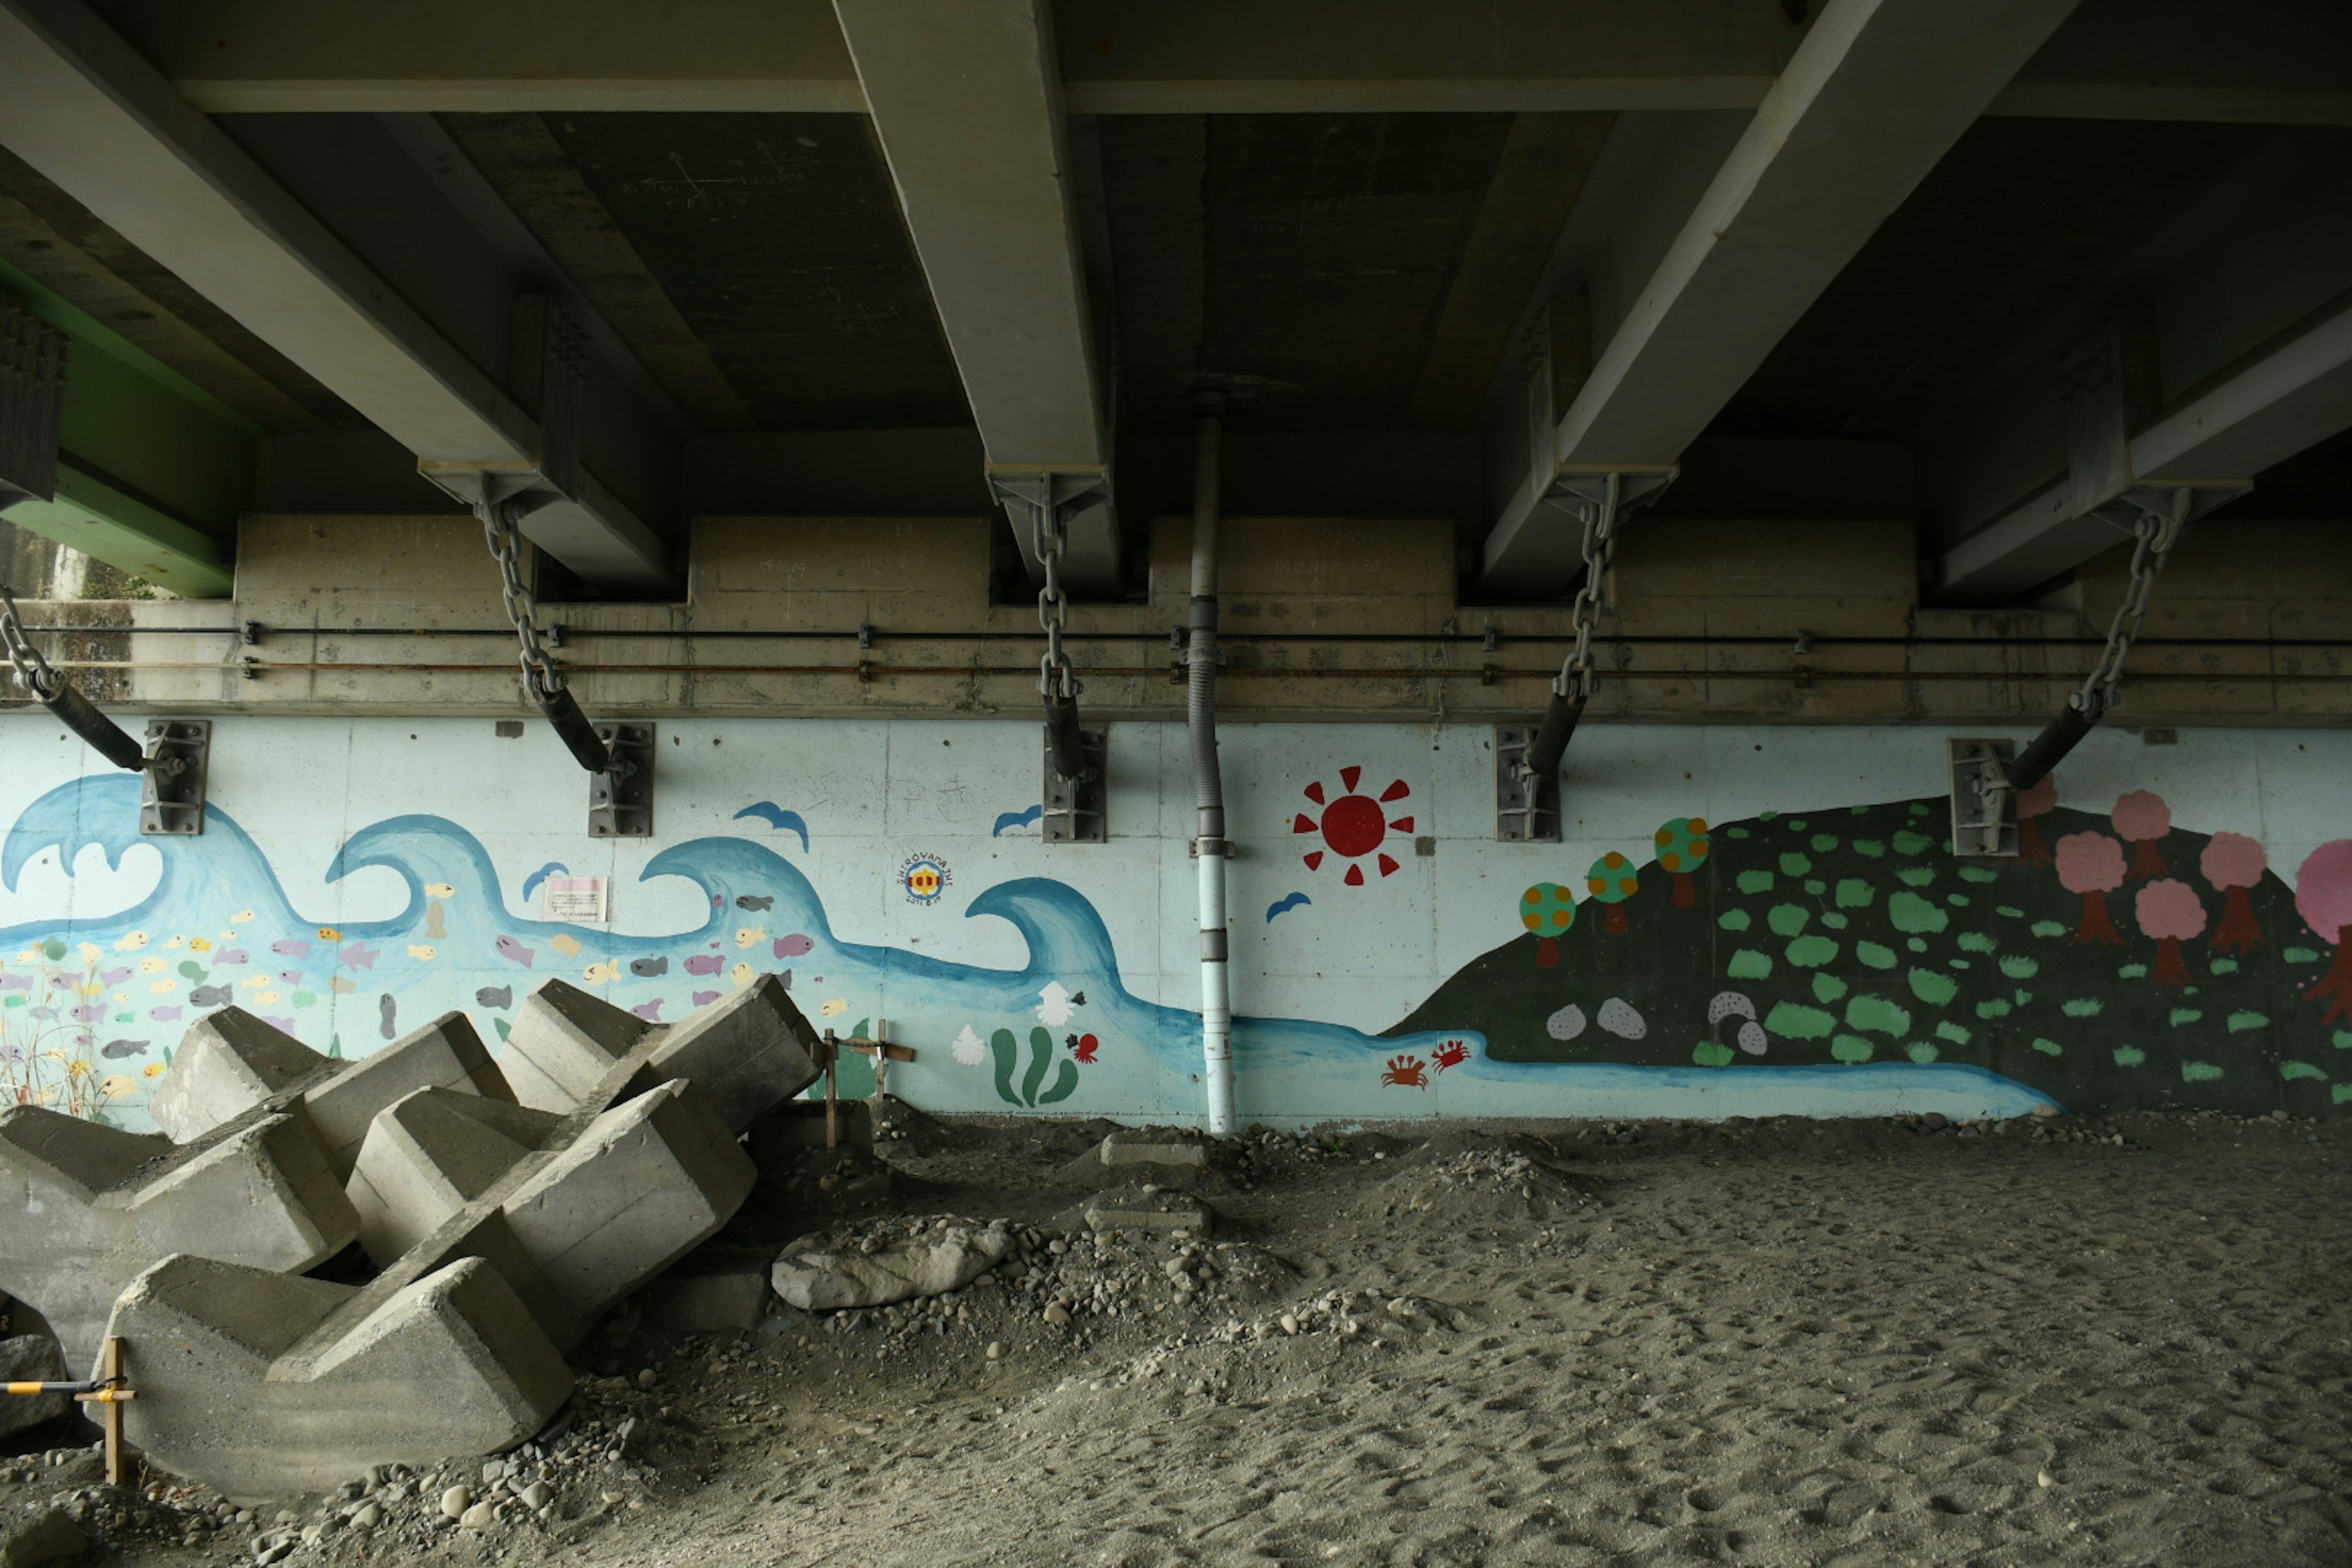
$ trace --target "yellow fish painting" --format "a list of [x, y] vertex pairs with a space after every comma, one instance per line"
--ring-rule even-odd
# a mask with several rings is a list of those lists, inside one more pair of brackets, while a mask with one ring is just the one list
[[581, 950], [581, 942], [567, 934], [559, 933], [551, 938], [550, 945], [558, 952], [569, 956], [576, 956]]
[[264, 974], [255, 974], [247, 977], [239, 983], [243, 987], [258, 990], [268, 986], [270, 981], [270, 976]]
[[848, 1003], [845, 998], [834, 998], [827, 1000], [821, 1005], [821, 1013], [824, 1016], [830, 1017], [837, 1016], [847, 1010]]
[[434, 899], [447, 900], [455, 897], [456, 889], [454, 886], [446, 882], [437, 882], [425, 886], [425, 891]]
[[329, 942], [337, 942], [341, 940], [341, 933], [338, 929], [330, 927], [317, 928], [317, 935], [319, 940]]
[[608, 984], [618, 978], [621, 972], [619, 963], [614, 959], [589, 964], [583, 971], [584, 977], [592, 984], [600, 985]]
[[133, 931], [124, 934], [114, 944], [117, 951], [134, 951], [146, 947], [151, 940], [148, 933], [143, 931]]
[[232, 917], [233, 923], [239, 925], [250, 923], [257, 920], [257, 916], [256, 910], [247, 910], [239, 912]]
[[333, 975], [331, 979], [331, 990], [337, 994], [351, 994], [355, 993], [358, 988], [356, 982], [349, 977]]
[[438, 957], [438, 949], [429, 944], [412, 944], [407, 947], [408, 956], [423, 962], [431, 962]]
[[739, 963], [730, 971], [730, 977], [738, 987], [750, 985], [756, 977], [757, 973], [749, 963]]
[[161, 945], [167, 950], [176, 950], [181, 948], [186, 943], [186, 937], [180, 935], [174, 935], [164, 941]]
[[195, 952], [207, 952], [212, 950], [214, 943], [208, 939], [199, 937], [189, 939], [187, 945], [190, 950]]
[[738, 929], [734, 938], [735, 942], [739, 948], [749, 948], [767, 940], [767, 934], [764, 930], [750, 927]]
[[142, 973], [162, 973], [167, 966], [166, 961], [161, 957], [152, 955], [140, 961], [139, 967]]
[[152, 1062], [141, 1068], [142, 1076], [152, 1079], [162, 1076], [167, 1069], [167, 1064], [160, 1062]]
[[151, 993], [158, 994], [169, 994], [176, 993], [179, 984], [177, 980], [167, 976], [151, 983]]
[[36, 948], [29, 948], [16, 954], [16, 961], [20, 963], [37, 963], [45, 956], [40, 950]]
[[281, 999], [280, 994], [275, 991], [262, 991], [255, 999], [257, 1004], [265, 1005], [274, 1005], [279, 1003]]
[[96, 962], [103, 957], [103, 951], [94, 943], [83, 942], [79, 945], [79, 955], [86, 963]]

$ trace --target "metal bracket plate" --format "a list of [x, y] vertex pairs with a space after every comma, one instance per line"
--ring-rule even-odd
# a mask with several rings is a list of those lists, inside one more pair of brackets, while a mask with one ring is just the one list
[[1527, 756], [1536, 734], [1532, 727], [1496, 727], [1494, 737], [1496, 801], [1496, 837], [1498, 841], [1557, 843], [1560, 837], [1559, 778], [1528, 777], [1524, 770]]
[[656, 730], [652, 722], [599, 722], [593, 728], [615, 761], [628, 766], [590, 775], [590, 831], [593, 837], [650, 837], [654, 830], [654, 782]]
[[1951, 788], [1951, 841], [1956, 858], [2016, 858], [2020, 853], [2015, 793], [2008, 784], [2008, 768], [2014, 759], [2015, 744], [2008, 739], [1954, 739], [1948, 741], [1948, 757]]
[[1066, 781], [1056, 776], [1048, 754], [1043, 763], [1042, 840], [1046, 843], [1102, 843], [1107, 841], [1107, 731], [1103, 729], [1081, 729], [1079, 734], [1084, 763], [1079, 778]]
[[151, 720], [146, 729], [148, 763], [143, 773], [139, 829], [143, 836], [201, 836], [205, 827], [207, 771], [212, 727], [210, 721]]

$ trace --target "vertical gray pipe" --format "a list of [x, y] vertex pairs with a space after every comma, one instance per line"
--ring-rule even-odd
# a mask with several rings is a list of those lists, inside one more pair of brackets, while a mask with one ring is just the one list
[[1217, 654], [1222, 394], [1197, 395], [1196, 458], [1188, 654], [1188, 724], [1196, 799], [1196, 841], [1201, 936], [1203, 1054], [1210, 1135], [1230, 1137], [1235, 1127], [1225, 888], [1227, 847], [1215, 716]]

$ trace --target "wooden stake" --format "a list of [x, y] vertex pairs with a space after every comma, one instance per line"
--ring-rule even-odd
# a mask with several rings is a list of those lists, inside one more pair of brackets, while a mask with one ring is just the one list
[[[887, 1094], [887, 1066], [888, 1056], [887, 1049], [878, 1048], [874, 1052], [875, 1062], [876, 1088], [870, 1114], [878, 1113]], [[877, 1017], [874, 1021], [874, 1040], [877, 1047], [887, 1045], [887, 1018]]]
[[[126, 1484], [126, 1468], [123, 1438], [123, 1411], [121, 1403], [108, 1402], [101, 1406], [106, 1478], [109, 1484], [118, 1486]], [[110, 1387], [117, 1385], [124, 1372], [124, 1344], [120, 1337], [109, 1337], [104, 1342], [100, 1376]]]
[[829, 1151], [836, 1148], [838, 1138], [837, 1115], [837, 1063], [839, 1046], [833, 1030], [827, 1029], [824, 1037], [825, 1054], [824, 1065], [827, 1147]]

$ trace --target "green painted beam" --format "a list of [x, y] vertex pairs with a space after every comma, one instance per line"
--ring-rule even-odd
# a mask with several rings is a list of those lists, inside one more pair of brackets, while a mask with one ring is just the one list
[[260, 429], [184, 377], [17, 269], [0, 261], [0, 292], [68, 335], [70, 346], [60, 424], [58, 488], [54, 502], [24, 501], [6, 510], [7, 521], [186, 597], [226, 597], [233, 586], [230, 562], [238, 518], [250, 507], [265, 438]]

